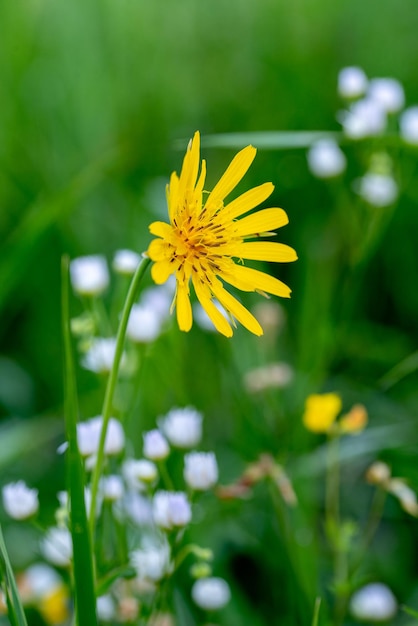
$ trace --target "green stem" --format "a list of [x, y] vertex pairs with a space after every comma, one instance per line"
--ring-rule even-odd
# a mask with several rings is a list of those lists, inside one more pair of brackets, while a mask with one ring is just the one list
[[108, 424], [110, 419], [113, 405], [113, 399], [118, 377], [120, 363], [122, 357], [127, 326], [129, 318], [130, 312], [137, 296], [139, 286], [147, 268], [150, 263], [150, 259], [144, 258], [138, 267], [132, 279], [122, 312], [117, 334], [114, 360], [112, 366], [107, 383], [104, 401], [102, 411], [102, 419], [103, 421], [96, 462], [92, 477], [91, 498], [90, 523], [90, 532], [93, 540], [95, 521], [95, 514], [99, 482], [101, 474], [104, 458], [104, 447]]

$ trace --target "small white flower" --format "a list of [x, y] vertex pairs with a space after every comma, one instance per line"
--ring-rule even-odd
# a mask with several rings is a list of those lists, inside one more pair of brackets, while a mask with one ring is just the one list
[[157, 318], [158, 318], [161, 324], [169, 318], [171, 305], [174, 296], [175, 288], [170, 280], [163, 285], [149, 287], [141, 293], [140, 304], [148, 309], [152, 310]]
[[357, 191], [362, 198], [371, 205], [378, 207], [383, 207], [392, 204], [398, 198], [398, 185], [391, 175], [369, 172], [358, 181], [358, 186]]
[[405, 110], [400, 117], [400, 130], [402, 138], [408, 143], [414, 145], [418, 145], [418, 106], [414, 106]]
[[392, 618], [397, 613], [397, 602], [391, 590], [385, 585], [381, 583], [372, 583], [363, 587], [354, 593], [350, 601], [350, 609], [353, 616], [360, 621], [365, 620], [373, 622], [384, 622]]
[[143, 580], [148, 580], [156, 582], [162, 579], [169, 570], [170, 566], [170, 549], [168, 543], [163, 536], [159, 541], [150, 542], [145, 544], [143, 548], [132, 551], [130, 555], [130, 560], [136, 571], [138, 579]]
[[25, 595], [28, 601], [36, 601], [49, 595], [56, 589], [62, 586], [62, 580], [55, 569], [44, 563], [35, 563], [28, 567], [25, 571], [23, 576]]
[[100, 493], [103, 499], [104, 500], [112, 502], [121, 499], [124, 493], [124, 486], [123, 481], [121, 477], [117, 475], [108, 475], [106, 476], [102, 476], [100, 480]]
[[186, 483], [191, 489], [203, 491], [209, 489], [215, 485], [218, 479], [218, 468], [216, 458], [214, 452], [192, 452], [184, 456], [185, 465], [184, 470], [184, 476]]
[[151, 501], [145, 496], [134, 491], [130, 491], [125, 494], [122, 502], [124, 511], [130, 520], [135, 524], [139, 526], [147, 526], [153, 524], [152, 506]]
[[126, 333], [129, 339], [136, 343], [148, 343], [153, 341], [161, 334], [161, 321], [152, 308], [139, 304], [133, 306], [130, 314]]
[[70, 532], [67, 528], [59, 527], [50, 527], [41, 542], [41, 551], [44, 557], [53, 564], [59, 566], [67, 566], [70, 564], [72, 557], [72, 540]]
[[344, 68], [339, 72], [338, 79], [338, 91], [340, 95], [345, 98], [357, 98], [365, 93], [368, 85], [368, 80], [366, 74], [360, 67], [353, 66]]
[[[103, 421], [102, 416], [97, 416], [86, 421], [77, 424], [77, 438], [80, 454], [85, 457], [95, 456], [98, 450]], [[117, 419], [110, 417], [107, 428], [104, 451], [106, 455], [117, 455], [123, 450], [125, 443], [125, 438], [123, 428], [120, 422]]]
[[324, 138], [313, 143], [308, 152], [307, 157], [309, 168], [313, 175], [319, 178], [331, 178], [339, 175], [346, 169], [346, 157], [335, 140]]
[[160, 425], [165, 435], [171, 444], [180, 448], [192, 448], [200, 442], [202, 435], [202, 414], [192, 407], [174, 408], [164, 418], [160, 420]]
[[37, 512], [39, 508], [38, 493], [36, 489], [29, 488], [24, 481], [21, 480], [16, 482], [5, 485], [2, 490], [3, 502], [4, 508], [7, 514], [12, 518], [17, 520], [21, 520], [29, 518]]
[[97, 597], [96, 602], [97, 614], [100, 620], [106, 622], [111, 622], [116, 616], [116, 606], [114, 601], [112, 597], [108, 594]]
[[[105, 338], [99, 337], [93, 339], [91, 345], [81, 360], [81, 365], [86, 369], [98, 373], [107, 373], [111, 370], [115, 356], [116, 344], [116, 338]], [[121, 367], [126, 363], [126, 355], [123, 353], [121, 361]]]
[[187, 525], [190, 521], [192, 516], [190, 504], [184, 492], [177, 492], [157, 491], [153, 499], [153, 518], [156, 525], [167, 530], [177, 527], [182, 527]]
[[394, 113], [403, 108], [405, 99], [403, 87], [400, 82], [392, 78], [375, 78], [369, 82], [368, 97], [374, 101], [388, 113]]
[[117, 251], [114, 256], [112, 266], [115, 272], [120, 273], [118, 274], [129, 276], [134, 274], [141, 260], [141, 256], [137, 253], [131, 250], [126, 249], [122, 249]]
[[100, 295], [109, 286], [109, 275], [107, 263], [105, 257], [100, 255], [87, 256], [79, 257], [71, 261], [70, 266], [70, 275], [72, 286], [75, 292], [80, 295], [87, 296]]
[[340, 116], [340, 120], [342, 124], [345, 135], [352, 139], [360, 139], [371, 136], [377, 135], [385, 130], [387, 122], [387, 118], [385, 110], [377, 101], [367, 98], [358, 101], [351, 105], [349, 111], [343, 112]]
[[155, 461], [163, 460], [169, 455], [170, 449], [166, 439], [158, 429], [154, 429], [143, 434], [144, 443], [143, 450], [144, 456], [148, 459]]
[[135, 460], [137, 459], [126, 459], [122, 466], [122, 473], [126, 482], [130, 489], [142, 491], [147, 488], [146, 486], [153, 483], [156, 479], [158, 475], [157, 467], [152, 461], [145, 459]]
[[193, 600], [197, 606], [205, 610], [217, 610], [222, 608], [230, 601], [231, 595], [230, 589], [228, 584], [224, 579], [217, 577], [199, 578], [193, 585], [191, 593]]

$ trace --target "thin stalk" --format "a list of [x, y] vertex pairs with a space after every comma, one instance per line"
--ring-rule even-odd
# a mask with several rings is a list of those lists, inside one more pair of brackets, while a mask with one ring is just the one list
[[69, 306], [69, 257], [63, 257], [62, 262], [62, 328], [64, 344], [64, 408], [67, 439], [68, 439], [67, 466], [70, 501], [70, 523], [73, 546], [73, 571], [75, 595], [75, 621], [78, 626], [97, 626], [96, 601], [94, 586], [94, 572], [92, 548], [86, 512], [84, 492], [85, 479], [81, 457], [78, 449], [77, 436], [78, 403], [74, 362], [71, 341]]
[[116, 338], [116, 343], [115, 354], [112, 366], [107, 383], [102, 411], [102, 426], [96, 462], [92, 477], [91, 495], [90, 526], [90, 533], [93, 541], [95, 521], [95, 514], [99, 482], [103, 465], [104, 457], [104, 448], [107, 429], [113, 406], [113, 400], [117, 382], [120, 364], [123, 352], [126, 330], [129, 318], [130, 312], [137, 296], [140, 283], [150, 263], [150, 259], [144, 258], [138, 267], [132, 279], [126, 299], [124, 304]]

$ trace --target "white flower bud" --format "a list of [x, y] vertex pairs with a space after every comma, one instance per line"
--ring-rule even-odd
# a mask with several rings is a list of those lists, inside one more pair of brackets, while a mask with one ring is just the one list
[[72, 286], [75, 292], [84, 296], [91, 296], [100, 295], [109, 286], [109, 274], [106, 259], [100, 255], [93, 255], [75, 258], [70, 264], [70, 275]]
[[165, 435], [171, 444], [179, 448], [192, 448], [200, 442], [202, 435], [202, 423], [203, 415], [190, 406], [185, 408], [174, 408], [162, 419], [160, 425]]
[[59, 566], [67, 566], [70, 564], [72, 557], [72, 540], [70, 532], [67, 528], [53, 527], [48, 530], [41, 543], [41, 551], [44, 557], [53, 564]]
[[363, 587], [354, 593], [350, 601], [350, 611], [355, 618], [360, 621], [385, 622], [394, 617], [397, 611], [397, 602], [391, 590], [385, 585], [381, 583], [372, 583]]
[[313, 143], [307, 154], [308, 165], [310, 170], [314, 176], [325, 179], [335, 177], [342, 173], [346, 167], [346, 157], [335, 140], [324, 138]]
[[[103, 421], [102, 416], [97, 416], [86, 421], [77, 424], [77, 438], [80, 454], [85, 457], [93, 456], [97, 454], [101, 433]], [[121, 424], [117, 419], [110, 417], [108, 424], [106, 434], [104, 450], [105, 454], [110, 456], [119, 454], [123, 450], [125, 443], [125, 438], [123, 429]]]
[[231, 595], [230, 589], [228, 584], [224, 579], [217, 577], [206, 578], [198, 579], [193, 585], [191, 593], [194, 601], [196, 605], [205, 610], [217, 610], [222, 608], [230, 601]]
[[130, 560], [136, 571], [139, 580], [148, 580], [156, 582], [162, 579], [169, 570], [170, 564], [170, 549], [166, 540], [162, 539], [159, 543], [150, 543], [142, 548], [131, 552], [130, 556]]
[[158, 473], [156, 465], [152, 461], [145, 459], [138, 460], [132, 459], [126, 459], [122, 466], [122, 473], [126, 482], [130, 489], [141, 491], [145, 489], [147, 485], [152, 484], [157, 479]]
[[103, 499], [104, 500], [112, 502], [121, 499], [124, 493], [124, 486], [123, 481], [121, 477], [117, 475], [109, 475], [107, 476], [102, 476], [100, 480], [100, 493]]
[[[98, 373], [106, 373], [110, 372], [114, 361], [116, 348], [116, 338], [93, 338], [91, 345], [81, 360], [81, 365], [86, 369]], [[121, 367], [126, 363], [126, 355], [123, 353], [121, 360]]]
[[190, 521], [192, 516], [191, 511], [191, 507], [185, 493], [181, 492], [175, 492], [159, 491], [154, 495], [153, 502], [153, 518], [156, 525], [167, 530], [177, 527], [182, 527], [187, 525]]
[[405, 142], [414, 145], [418, 145], [418, 106], [414, 106], [405, 110], [400, 117], [400, 129], [401, 135]]
[[152, 506], [149, 499], [141, 494], [134, 491], [128, 491], [123, 498], [123, 510], [131, 521], [138, 526], [145, 526], [152, 525], [153, 521], [152, 510]]
[[144, 444], [143, 450], [144, 456], [149, 459], [157, 461], [165, 459], [169, 455], [170, 449], [168, 444], [165, 438], [162, 434], [158, 429], [154, 429], [143, 434]]
[[368, 96], [380, 106], [388, 113], [394, 113], [400, 110], [404, 105], [404, 91], [400, 82], [392, 78], [375, 78], [369, 82]]
[[338, 78], [338, 91], [340, 95], [345, 98], [357, 98], [365, 93], [368, 85], [368, 81], [366, 75], [363, 70], [359, 67], [352, 66], [343, 68], [339, 73]]
[[184, 472], [184, 478], [187, 484], [191, 489], [203, 491], [209, 489], [215, 485], [218, 479], [218, 468], [216, 458], [213, 452], [193, 452], [186, 455], [184, 459], [185, 463]]
[[8, 484], [3, 487], [2, 492], [4, 509], [9, 516], [14, 519], [19, 520], [27, 519], [36, 513], [39, 508], [38, 491], [35, 489], [28, 488], [24, 481], [20, 480], [20, 481]]
[[358, 182], [358, 187], [356, 190], [363, 199], [370, 204], [377, 207], [382, 207], [387, 206], [395, 202], [398, 196], [398, 185], [391, 175], [369, 172], [362, 177]]
[[340, 120], [342, 124], [345, 135], [352, 139], [360, 139], [371, 136], [377, 135], [385, 130], [387, 122], [386, 112], [378, 102], [370, 99], [364, 99], [354, 103], [347, 112], [343, 112], [340, 116]]
[[156, 339], [161, 334], [161, 320], [151, 308], [138, 304], [133, 306], [130, 314], [126, 333], [129, 339], [136, 343], [149, 343]]
[[134, 274], [141, 260], [141, 256], [137, 253], [131, 250], [123, 249], [124, 250], [119, 250], [115, 253], [112, 265], [114, 271], [122, 275], [130, 276]]
[[28, 567], [23, 574], [23, 578], [25, 598], [26, 601], [35, 602], [53, 593], [55, 589], [60, 588], [62, 584], [62, 580], [55, 569], [44, 563], [35, 563]]
[[106, 594], [98, 597], [96, 602], [97, 614], [100, 620], [106, 622], [111, 622], [115, 619], [116, 615], [116, 608], [115, 603], [113, 599], [110, 595]]

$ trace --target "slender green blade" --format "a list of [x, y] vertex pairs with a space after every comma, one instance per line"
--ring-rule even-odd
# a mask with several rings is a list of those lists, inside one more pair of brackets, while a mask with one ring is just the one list
[[71, 535], [72, 533], [76, 620], [77, 626], [97, 626], [97, 621], [92, 548], [87, 519], [84, 494], [84, 473], [77, 442], [77, 430], [78, 404], [74, 363], [71, 342], [69, 307], [69, 261], [67, 256], [62, 259], [62, 325], [64, 344], [64, 405], [67, 437], [69, 446], [67, 452], [67, 466], [70, 502]]
[[0, 573], [5, 583], [6, 599], [8, 610], [8, 616], [12, 626], [27, 626], [27, 623], [24, 611], [19, 596], [15, 579], [8, 555], [2, 532], [1, 525], [0, 526]]

